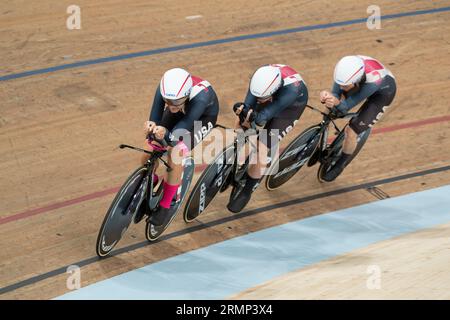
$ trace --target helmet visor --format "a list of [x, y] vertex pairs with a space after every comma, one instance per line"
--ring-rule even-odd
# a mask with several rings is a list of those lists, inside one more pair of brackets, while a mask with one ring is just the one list
[[259, 97], [256, 99], [258, 104], [262, 104], [268, 102], [272, 97], [272, 95], [268, 95], [270, 96], [263, 97]]
[[185, 97], [173, 100], [171, 99], [163, 98], [166, 103], [171, 106], [180, 106], [184, 104], [187, 100], [188, 98], [187, 96]]

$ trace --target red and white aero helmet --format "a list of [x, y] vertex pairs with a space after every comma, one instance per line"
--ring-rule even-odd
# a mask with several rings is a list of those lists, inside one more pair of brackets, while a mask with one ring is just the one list
[[339, 85], [346, 86], [352, 84], [358, 83], [362, 78], [365, 72], [365, 68], [364, 61], [361, 57], [353, 55], [354, 56], [346, 56], [341, 59], [336, 65], [334, 72], [334, 81]]
[[264, 66], [259, 68], [253, 75], [250, 82], [250, 92], [258, 98], [265, 98], [270, 96], [278, 90], [282, 83], [282, 78], [280, 70], [278, 67], [272, 66]]
[[169, 100], [175, 100], [182, 99], [189, 96], [193, 85], [193, 81], [191, 76], [186, 70], [179, 68], [174, 68], [165, 72], [161, 80], [160, 85], [160, 92], [163, 98]]

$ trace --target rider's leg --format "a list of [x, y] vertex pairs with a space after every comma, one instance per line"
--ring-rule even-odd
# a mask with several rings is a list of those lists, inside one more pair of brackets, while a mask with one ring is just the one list
[[[354, 151], [356, 151], [358, 134], [355, 130], [360, 130], [361, 121], [357, 122], [359, 117], [360, 116], [356, 116], [351, 119], [349, 125], [345, 129], [345, 135], [341, 154], [332, 167], [327, 171], [323, 177], [323, 180], [329, 182], [334, 181], [343, 171], [351, 158]], [[363, 110], [365, 103], [359, 111], [360, 112]]]
[[336, 163], [335, 162], [335, 167], [338, 168], [344, 168], [347, 162], [351, 157], [357, 146], [357, 142], [358, 134], [349, 126], [348, 125], [345, 129], [345, 137], [344, 139], [342, 152], [340, 157]]
[[160, 206], [164, 208], [170, 208], [171, 203], [173, 198], [176, 193], [179, 186], [181, 182], [181, 178], [183, 170], [182, 160], [186, 151], [184, 149], [181, 143], [172, 148], [168, 148], [168, 162], [171, 169], [168, 173], [168, 177], [164, 184], [163, 196], [160, 202]]
[[[231, 212], [235, 213], [239, 212], [247, 205], [251, 198], [252, 193], [257, 187], [261, 178], [264, 173], [266, 169], [267, 163], [267, 156], [268, 148], [260, 139], [255, 143], [258, 149], [254, 153], [250, 155], [249, 161], [250, 161], [249, 167], [247, 171], [244, 176], [245, 184], [243, 188], [240, 192], [236, 197], [231, 196], [227, 207]], [[252, 137], [249, 138], [253, 140]]]
[[[351, 157], [357, 146], [357, 142], [358, 134], [364, 131], [361, 127], [362, 123], [358, 116], [351, 118], [349, 125], [345, 129], [345, 135], [342, 150], [342, 152], [340, 156], [328, 172], [324, 175], [323, 180], [330, 182], [334, 180], [342, 173]], [[360, 108], [359, 113], [361, 114], [367, 107], [367, 102]]]
[[348, 125], [345, 129], [345, 136], [343, 144], [341, 156], [336, 162], [332, 171], [334, 170], [334, 172], [329, 172], [328, 176], [333, 176], [333, 178], [337, 177], [343, 170], [357, 147], [357, 143], [358, 135], [368, 129], [369, 125], [372, 120], [374, 110], [377, 110], [377, 107], [373, 100], [369, 98], [360, 108], [358, 111], [358, 115], [354, 117], [350, 120]]
[[[195, 145], [201, 142], [202, 140], [214, 126], [217, 120], [217, 116], [205, 116], [200, 119], [198, 124], [194, 123], [194, 129], [188, 134], [183, 134], [183, 141], [178, 143], [177, 145], [169, 150], [168, 162], [172, 170], [168, 174], [167, 182], [164, 186], [164, 192], [162, 200], [161, 198], [159, 209], [155, 212], [154, 212], [150, 218], [150, 222], [154, 225], [159, 226], [167, 224], [170, 220], [171, 216], [170, 207], [172, 200], [176, 193], [178, 188], [181, 183], [181, 178], [183, 171], [183, 160], [189, 153], [193, 149]], [[197, 139], [195, 139], [195, 134], [197, 134]], [[199, 131], [196, 131], [197, 126]]]
[[[252, 178], [259, 180], [266, 172], [268, 166], [271, 161], [271, 159], [277, 156], [279, 143], [294, 127], [304, 111], [307, 102], [307, 98], [303, 97], [303, 100], [286, 109], [268, 123], [266, 124], [265, 128], [267, 131], [268, 135], [262, 136], [262, 140], [258, 139], [258, 160], [256, 163], [249, 166], [248, 175]], [[271, 154], [269, 156], [269, 149]]]
[[179, 186], [181, 182], [181, 178], [183, 170], [182, 160], [185, 154], [185, 149], [181, 143], [173, 147], [168, 147], [168, 163], [171, 169], [168, 173], [167, 177], [167, 181], [164, 182], [163, 189], [163, 194], [159, 204], [158, 210], [152, 213], [150, 217], [150, 221], [153, 225], [158, 226], [164, 225], [169, 222], [171, 217], [170, 212], [172, 201], [177, 192]]
[[249, 165], [248, 173], [250, 177], [257, 179], [261, 178], [265, 171], [267, 163], [267, 159], [268, 149], [266, 145], [262, 142], [259, 139], [257, 147], [257, 154], [255, 155], [256, 161], [255, 161]]
[[345, 139], [343, 143], [343, 153], [351, 155], [355, 150], [357, 146], [357, 138], [358, 136], [354, 130], [349, 126], [348, 125], [345, 129]]
[[199, 120], [194, 122], [194, 126], [193, 130], [182, 134], [182, 140], [174, 147], [169, 150], [168, 162], [171, 169], [168, 173], [167, 183], [164, 183], [164, 193], [159, 205], [164, 208], [170, 208], [171, 202], [181, 183], [181, 179], [184, 167], [183, 166], [183, 160], [197, 144], [201, 142], [214, 126], [218, 116], [202, 116]]
[[256, 163], [250, 165], [246, 177], [247, 179], [243, 191], [238, 194], [235, 199], [230, 198], [230, 201], [227, 206], [229, 210], [236, 213], [242, 210], [250, 200], [253, 191], [256, 189], [261, 178], [266, 172], [271, 160], [277, 156], [279, 143], [293, 128], [303, 112], [306, 105], [306, 99], [303, 104], [295, 104], [291, 107], [286, 109], [275, 118], [268, 122], [264, 128], [267, 134], [260, 134], [258, 141], [258, 155]]
[[253, 192], [253, 190], [258, 183], [265, 172], [267, 168], [268, 159], [267, 154], [268, 156], [268, 149], [266, 145], [258, 139], [257, 150], [255, 157], [255, 161], [251, 161], [254, 162], [250, 164], [247, 173], [247, 178], [246, 183], [244, 188], [244, 192]]

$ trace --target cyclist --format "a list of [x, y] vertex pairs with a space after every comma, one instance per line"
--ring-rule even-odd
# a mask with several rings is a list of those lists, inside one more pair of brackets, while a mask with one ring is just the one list
[[[296, 124], [303, 112], [306, 106], [308, 98], [308, 91], [304, 81], [298, 72], [289, 66], [280, 64], [272, 64], [260, 67], [253, 75], [250, 81], [248, 92], [244, 103], [236, 103], [235, 108], [237, 117], [236, 126], [248, 129], [252, 123], [267, 130], [269, 137], [266, 139], [259, 139], [257, 149], [257, 163], [250, 164], [249, 168], [244, 177], [246, 181], [243, 191], [231, 198], [227, 206], [230, 211], [235, 213], [240, 211], [246, 206], [250, 199], [252, 193], [257, 187], [262, 176], [270, 161], [267, 156], [269, 150], [275, 150], [279, 142]], [[271, 135], [276, 135], [276, 139], [272, 142]]]
[[351, 109], [363, 101], [365, 101], [358, 111], [358, 115], [354, 117], [349, 121], [349, 125], [345, 128], [345, 139], [343, 145], [343, 152], [331, 170], [327, 172], [323, 178], [326, 181], [333, 181], [344, 169], [347, 163], [350, 159], [357, 146], [357, 136], [374, 125], [383, 115], [394, 99], [396, 92], [396, 83], [393, 74], [378, 61], [371, 57], [359, 55], [345, 56], [339, 61], [335, 67], [334, 74], [334, 81], [331, 93], [323, 90], [320, 94], [320, 100], [329, 109], [327, 110], [337, 117], [344, 115]]
[[[165, 72], [156, 91], [149, 119], [144, 125], [146, 137], [150, 134], [154, 134], [156, 141], [146, 140], [145, 147], [150, 151], [165, 144], [168, 151], [168, 161], [171, 169], [168, 173], [168, 177], [163, 186], [163, 193], [158, 210], [151, 215], [150, 222], [154, 225], [158, 226], [166, 224], [172, 216], [171, 211], [172, 201], [181, 182], [183, 168], [181, 159], [210, 132], [216, 123], [219, 110], [219, 103], [215, 92], [209, 82], [193, 75], [181, 68], [174, 68]], [[143, 155], [142, 164], [146, 163], [148, 155]], [[154, 176], [154, 181], [158, 179]]]

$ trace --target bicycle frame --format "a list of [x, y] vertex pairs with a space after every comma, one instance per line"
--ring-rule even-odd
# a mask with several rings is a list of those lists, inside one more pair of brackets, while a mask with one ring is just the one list
[[[233, 164], [229, 173], [226, 174], [227, 178], [231, 173], [233, 176], [233, 180], [234, 184], [238, 183], [242, 177], [238, 175], [239, 168], [239, 151], [247, 142], [250, 142], [253, 148], [257, 147], [250, 141], [249, 141], [249, 137], [254, 135], [258, 135], [259, 131], [253, 123], [251, 128], [247, 130], [252, 130], [249, 135], [246, 130], [243, 137], [244, 141], [242, 141], [242, 135], [238, 132], [233, 142], [233, 148], [234, 152], [233, 157]], [[231, 129], [218, 124], [217, 124], [216, 127], [226, 129], [224, 130]]]
[[148, 186], [145, 192], [146, 196], [148, 197], [148, 201], [151, 202], [153, 194], [149, 191], [154, 189], [152, 176], [154, 164], [159, 160], [167, 167], [167, 172], [172, 170], [170, 166], [162, 157], [166, 152], [165, 150], [158, 150], [150, 151], [136, 147], [124, 144], [118, 146], [122, 149], [127, 148], [148, 154], [151, 155], [150, 156], [145, 165], [147, 169], [146, 175], [144, 179], [148, 177]]
[[[305, 106], [312, 110], [319, 113], [323, 116], [323, 119], [319, 125], [320, 126], [321, 126], [320, 130], [321, 138], [319, 144], [321, 152], [322, 151], [324, 151], [327, 147], [328, 143], [329, 131], [329, 127], [330, 123], [331, 123], [336, 131], [336, 135], [338, 135], [342, 133], [345, 129], [348, 124], [347, 124], [341, 129], [338, 127], [334, 120], [330, 115], [323, 112], [316, 108], [309, 105]], [[355, 116], [359, 113], [355, 112], [357, 113], [348, 113], [344, 116], [337, 119], [341, 119], [350, 118]]]
[[145, 153], [150, 155], [146, 165], [152, 164], [158, 160], [160, 160], [167, 167], [168, 171], [172, 170], [170, 166], [162, 157], [166, 152], [167, 151], [160, 151], [158, 150], [150, 151], [140, 148], [129, 145], [124, 144], [118, 145], [120, 146], [118, 147], [122, 149], [124, 148], [128, 148], [141, 152]]

